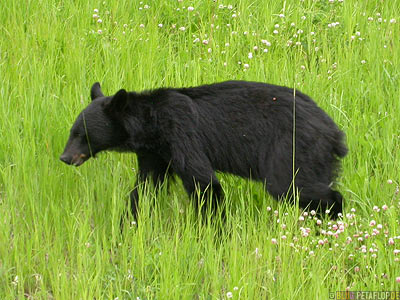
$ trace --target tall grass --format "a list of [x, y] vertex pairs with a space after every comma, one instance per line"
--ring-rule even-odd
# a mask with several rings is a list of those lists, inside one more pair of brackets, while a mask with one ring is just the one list
[[[342, 290], [398, 290], [400, 239], [399, 217], [400, 131], [399, 63], [400, 57], [400, 1], [310, 1], [242, 1], [227, 3], [219, 1], [94, 1], [6, 1], [0, 7], [0, 299], [227, 299], [327, 299], [330, 292]], [[78, 168], [67, 167], [58, 160], [74, 118], [88, 102], [89, 88], [94, 81], [101, 81], [105, 94], [111, 94], [123, 87], [129, 90], [140, 90], [166, 86], [189, 86], [230, 79], [256, 80], [294, 87], [312, 96], [332, 117], [346, 133], [350, 152], [343, 162], [343, 169], [336, 185], [346, 198], [345, 216], [338, 222], [323, 220], [319, 226], [315, 218], [303, 215], [299, 208], [274, 201], [259, 184], [223, 174], [219, 176], [226, 195], [227, 219], [223, 229], [198, 217], [178, 179], [156, 195], [151, 187], [142, 190], [140, 222], [120, 231], [119, 222], [133, 185], [137, 167], [134, 155], [111, 153], [104, 154]]]

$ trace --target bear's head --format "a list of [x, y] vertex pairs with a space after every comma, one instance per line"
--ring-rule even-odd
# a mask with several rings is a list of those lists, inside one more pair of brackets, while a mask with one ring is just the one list
[[125, 90], [121, 89], [113, 96], [109, 97], [103, 96], [100, 85], [97, 81], [92, 87], [90, 93], [92, 101], [78, 116], [70, 131], [70, 135], [63, 153], [60, 157], [61, 161], [72, 165], [79, 166], [91, 157], [93, 157], [100, 151], [117, 148], [124, 143], [128, 135], [121, 121], [121, 117], [127, 108], [128, 94]]

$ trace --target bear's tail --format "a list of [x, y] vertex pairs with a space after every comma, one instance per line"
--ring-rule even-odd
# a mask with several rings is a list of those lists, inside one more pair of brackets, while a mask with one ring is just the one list
[[335, 140], [335, 142], [333, 147], [333, 151], [339, 158], [343, 158], [348, 153], [348, 149], [345, 143], [345, 134], [341, 131], [339, 130], [336, 135]]

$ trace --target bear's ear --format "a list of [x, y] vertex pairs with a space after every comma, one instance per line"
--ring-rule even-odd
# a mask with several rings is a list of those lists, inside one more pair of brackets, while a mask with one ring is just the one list
[[94, 83], [91, 89], [90, 94], [92, 101], [96, 99], [96, 98], [103, 97], [104, 97], [104, 96], [101, 90], [100, 84], [101, 83], [97, 82], [95, 83]]
[[126, 109], [128, 100], [128, 94], [126, 90], [125, 89], [121, 89], [113, 96], [110, 102], [106, 105], [105, 110], [110, 113], [120, 113], [124, 111]]

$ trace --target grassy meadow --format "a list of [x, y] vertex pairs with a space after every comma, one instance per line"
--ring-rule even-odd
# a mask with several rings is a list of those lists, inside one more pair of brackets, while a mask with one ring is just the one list
[[[260, 0], [222, 1], [179, 0], [129, 1], [19, 1], [3, 0], [0, 7], [0, 299], [262, 299], [336, 299], [335, 291], [400, 291], [400, 114], [400, 1], [314, 0], [264, 1]], [[78, 168], [65, 165], [59, 159], [75, 117], [89, 102], [89, 89], [95, 81], [101, 82], [104, 94], [111, 94], [122, 88], [136, 91], [166, 86], [191, 86], [231, 79], [254, 80], [294, 87], [311, 96], [336, 122], [346, 133], [349, 150], [336, 184], [346, 199], [344, 216], [335, 222], [305, 214], [296, 207], [277, 202], [264, 192], [262, 184], [223, 174], [218, 175], [226, 195], [227, 220], [222, 230], [213, 222], [199, 219], [178, 179], [156, 195], [151, 187], [143, 189], [139, 222], [120, 230], [120, 221], [134, 183], [137, 165], [135, 154], [103, 153]]]

